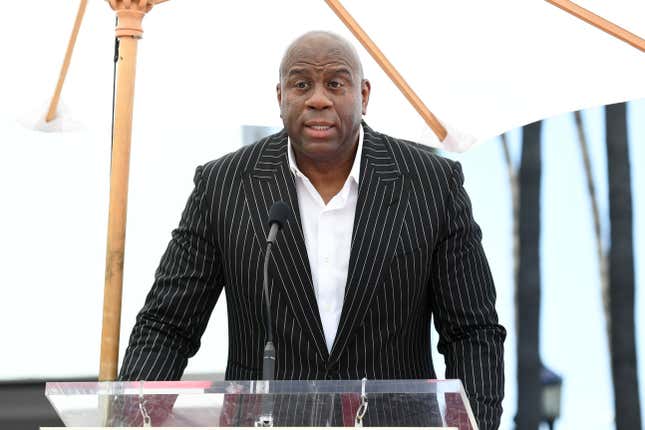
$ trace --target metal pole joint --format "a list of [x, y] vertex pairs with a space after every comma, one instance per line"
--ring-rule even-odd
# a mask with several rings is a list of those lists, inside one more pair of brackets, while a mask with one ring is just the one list
[[118, 23], [116, 29], [116, 37], [131, 37], [141, 39], [143, 34], [142, 21], [146, 13], [150, 11], [156, 2], [153, 0], [107, 0], [111, 8], [116, 12], [118, 19]]

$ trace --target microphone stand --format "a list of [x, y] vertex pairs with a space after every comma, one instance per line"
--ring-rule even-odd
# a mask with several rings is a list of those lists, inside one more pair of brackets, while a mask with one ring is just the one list
[[280, 226], [276, 223], [272, 223], [268, 237], [263, 270], [263, 293], [265, 305], [264, 317], [267, 336], [263, 357], [262, 386], [258, 391], [262, 397], [261, 414], [255, 423], [255, 427], [273, 427], [273, 399], [270, 393], [270, 381], [274, 380], [275, 374], [275, 349], [273, 341], [272, 325], [270, 315], [270, 305], [268, 268], [271, 249]]
[[270, 252], [279, 231], [285, 224], [289, 218], [290, 210], [287, 204], [281, 201], [274, 203], [270, 209], [269, 218], [269, 224], [270, 228], [268, 236], [263, 269], [263, 293], [265, 305], [265, 324], [267, 336], [263, 357], [262, 389], [257, 389], [256, 393], [262, 395], [262, 405], [261, 414], [255, 424], [256, 427], [273, 427], [273, 397], [270, 391], [270, 381], [273, 381], [275, 377], [275, 367], [276, 353], [273, 341], [273, 336], [271, 318], [271, 312], [269, 289], [269, 276], [268, 269], [270, 258]]

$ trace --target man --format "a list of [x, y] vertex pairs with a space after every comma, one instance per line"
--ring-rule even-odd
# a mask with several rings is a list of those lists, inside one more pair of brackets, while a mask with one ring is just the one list
[[272, 318], [276, 358], [276, 379], [402, 379], [435, 378], [430, 351], [430, 322], [433, 315], [439, 335], [439, 350], [446, 358], [446, 377], [462, 379], [481, 428], [497, 428], [503, 394], [503, 343], [505, 332], [496, 319], [494, 286], [482, 248], [480, 229], [473, 220], [459, 165], [430, 153], [426, 147], [377, 133], [363, 123], [371, 89], [355, 50], [342, 38], [323, 31], [303, 35], [289, 46], [281, 62], [277, 97], [285, 130], [196, 169], [195, 187], [157, 272], [156, 279], [132, 334], [120, 378], [128, 380], [179, 380], [189, 358], [199, 349], [199, 340], [222, 289], [226, 287], [230, 336], [226, 379], [260, 380], [265, 333], [262, 296], [262, 267], [269, 209], [276, 200], [286, 201], [294, 214], [278, 237], [270, 261]]

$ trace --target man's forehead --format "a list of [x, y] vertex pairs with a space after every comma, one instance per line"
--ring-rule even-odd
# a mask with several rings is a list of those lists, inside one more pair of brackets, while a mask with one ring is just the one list
[[296, 40], [288, 49], [283, 59], [281, 66], [281, 73], [288, 73], [291, 68], [306, 67], [317, 67], [344, 68], [352, 72], [360, 71], [360, 63], [354, 50], [342, 39], [324, 35], [314, 35]]
[[285, 58], [285, 66], [288, 67], [299, 63], [304, 64], [320, 65], [333, 64], [342, 64], [353, 68], [356, 62], [351, 52], [338, 46], [310, 45], [300, 45], [294, 47], [290, 50]]

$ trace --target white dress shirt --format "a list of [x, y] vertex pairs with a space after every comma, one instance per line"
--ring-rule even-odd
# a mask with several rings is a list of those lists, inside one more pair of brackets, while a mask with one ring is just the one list
[[336, 334], [342, 309], [347, 278], [353, 227], [358, 194], [358, 188], [364, 131], [360, 126], [358, 147], [351, 170], [341, 190], [326, 204], [312, 183], [298, 168], [290, 141], [288, 141], [288, 156], [290, 168], [294, 174], [302, 227], [312, 275], [313, 284], [328, 350], [331, 351]]

